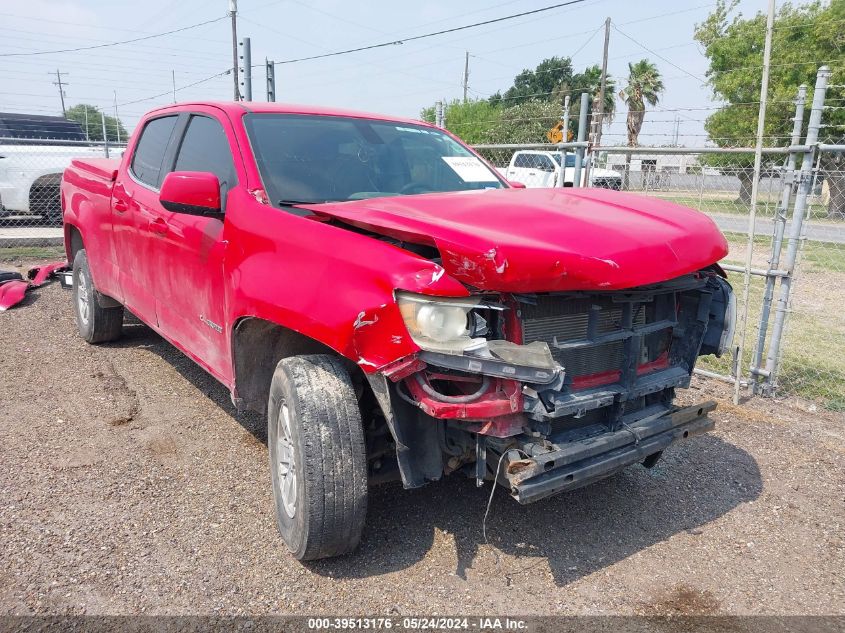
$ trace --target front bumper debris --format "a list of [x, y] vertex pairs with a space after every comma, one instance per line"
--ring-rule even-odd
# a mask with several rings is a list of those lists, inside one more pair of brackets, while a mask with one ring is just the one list
[[522, 504], [530, 503], [565, 491], [584, 486], [604, 478], [630, 465], [641, 462], [679, 440], [710, 431], [716, 425], [707, 415], [717, 407], [715, 402], [709, 401], [689, 407], [677, 408], [625, 424], [620, 430], [600, 433], [578, 440], [557, 443], [553, 440], [539, 442], [527, 435], [521, 436], [519, 445], [507, 451], [500, 483], [510, 487], [512, 495]]

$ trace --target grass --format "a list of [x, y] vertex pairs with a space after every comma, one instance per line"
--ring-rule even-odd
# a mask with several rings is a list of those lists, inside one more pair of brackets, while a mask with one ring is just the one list
[[[727, 192], [715, 194], [709, 193], [701, 197], [687, 192], [676, 193], [657, 191], [643, 192], [655, 197], [699, 210], [706, 213], [712, 213], [749, 216], [749, 204], [739, 201], [735, 193]], [[757, 214], [761, 217], [774, 217], [779, 202], [773, 198], [761, 198], [758, 203]], [[810, 204], [810, 217], [814, 219], [827, 219], [827, 210], [824, 205]], [[790, 208], [790, 214], [794, 204], [794, 196]]]
[[0, 248], [0, 261], [5, 262], [12, 262], [34, 260], [56, 260], [65, 258], [65, 251], [63, 246], [20, 246], [18, 247], [6, 247]]
[[[778, 378], [778, 391], [783, 395], [793, 395], [818, 402], [827, 409], [834, 411], [845, 411], [845, 323], [841, 311], [845, 306], [845, 245], [808, 241], [804, 245], [799, 262], [799, 271], [791, 298], [791, 307], [781, 348], [781, 360]], [[756, 345], [765, 281], [762, 277], [752, 275], [749, 290], [749, 310], [743, 370], [745, 375], [751, 362], [751, 354]], [[747, 236], [739, 233], [726, 233], [732, 253], [725, 260], [734, 263], [743, 263]], [[699, 367], [724, 374], [731, 372], [731, 358], [701, 357]], [[755, 239], [755, 261], [759, 261], [761, 251], [767, 258], [771, 238], [758, 235]], [[744, 279], [742, 273], [729, 273], [729, 279], [741, 302]], [[767, 346], [771, 341], [772, 315], [767, 336]], [[775, 301], [779, 294], [780, 284], [775, 287]], [[735, 344], [739, 342], [738, 333]]]
[[[824, 271], [836, 273], [845, 273], [845, 244], [808, 240], [804, 242], [799, 257], [799, 275], [803, 272], [817, 272]], [[730, 253], [725, 261], [740, 265], [744, 264], [744, 255], [748, 237], [745, 233], [729, 232], [723, 232], [729, 243]], [[767, 235], [755, 235], [754, 244], [755, 250], [764, 249], [768, 258], [771, 245], [771, 237]], [[781, 255], [781, 264], [785, 255], [786, 243], [784, 241], [784, 249]]]

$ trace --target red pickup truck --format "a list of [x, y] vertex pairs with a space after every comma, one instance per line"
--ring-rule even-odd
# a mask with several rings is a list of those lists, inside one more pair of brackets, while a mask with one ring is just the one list
[[676, 388], [687, 387], [698, 355], [723, 353], [732, 344], [735, 298], [717, 262], [727, 253], [727, 243], [709, 217], [669, 202], [602, 189], [525, 189], [505, 180], [486, 162], [449, 132], [421, 122], [351, 112], [274, 104], [205, 102], [174, 105], [149, 112], [140, 123], [121, 160], [79, 159], [64, 172], [61, 193], [67, 254], [73, 265], [73, 296], [79, 334], [92, 344], [117, 339], [126, 308], [229, 388], [235, 408], [267, 413], [271, 479], [279, 531], [299, 560], [335, 556], [355, 549], [363, 531], [369, 485], [396, 478], [412, 489], [456, 471], [503, 486], [522, 504], [594, 482], [634, 463], [651, 467], [672, 442], [712, 429], [710, 402], [682, 409], [672, 405]]

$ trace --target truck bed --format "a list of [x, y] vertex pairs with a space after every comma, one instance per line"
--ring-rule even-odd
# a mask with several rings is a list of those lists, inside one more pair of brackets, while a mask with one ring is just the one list
[[73, 168], [95, 175], [110, 181], [115, 180], [120, 163], [120, 159], [92, 158], [78, 158], [72, 160], [71, 164]]

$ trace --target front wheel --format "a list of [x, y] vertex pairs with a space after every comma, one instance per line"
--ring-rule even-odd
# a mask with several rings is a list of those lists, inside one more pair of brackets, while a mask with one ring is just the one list
[[284, 358], [277, 365], [271, 382], [268, 409], [268, 439], [271, 475], [278, 528], [286, 544], [298, 560], [311, 560], [341, 555], [353, 551], [359, 543], [366, 518], [367, 490], [366, 450], [360, 411], [349, 373], [340, 360], [327, 354]]

